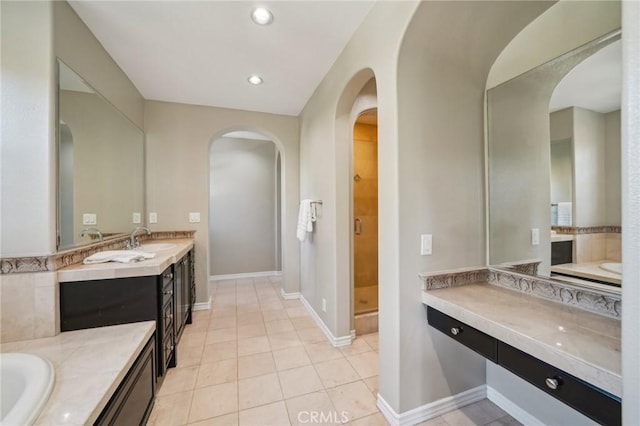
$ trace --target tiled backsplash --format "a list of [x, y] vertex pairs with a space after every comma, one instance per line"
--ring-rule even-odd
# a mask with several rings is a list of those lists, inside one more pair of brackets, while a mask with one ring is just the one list
[[[56, 270], [82, 262], [84, 258], [99, 251], [124, 248], [129, 237], [124, 235], [109, 240], [55, 253], [48, 256], [9, 258], [0, 259], [0, 331], [0, 343], [54, 336], [60, 332], [59, 306], [59, 288]], [[193, 238], [195, 231], [158, 231], [149, 236], [139, 236], [140, 240], [152, 240], [186, 238]]]

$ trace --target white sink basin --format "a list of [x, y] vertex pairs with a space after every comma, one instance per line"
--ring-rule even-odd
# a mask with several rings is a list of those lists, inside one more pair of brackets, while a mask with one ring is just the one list
[[42, 409], [45, 405], [52, 391], [55, 377], [53, 365], [47, 360], [35, 355], [23, 353], [2, 353], [0, 357], [0, 377], [1, 391], [0, 406], [1, 410], [0, 425], [30, 425], [34, 423]]
[[172, 249], [176, 247], [176, 244], [170, 243], [151, 243], [147, 244], [143, 244], [139, 246], [136, 250], [147, 252], [157, 252]]
[[606, 271], [615, 273], [617, 274], [621, 274], [622, 270], [622, 265], [621, 263], [607, 262], [608, 263], [603, 263], [599, 265], [600, 268]]

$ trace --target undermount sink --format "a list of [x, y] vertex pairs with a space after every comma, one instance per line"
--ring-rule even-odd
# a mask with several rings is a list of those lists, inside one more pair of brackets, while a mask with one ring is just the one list
[[600, 268], [606, 271], [611, 272], [618, 274], [622, 274], [622, 265], [621, 263], [611, 262], [607, 262], [599, 265]]
[[172, 249], [177, 246], [175, 245], [177, 244], [169, 243], [150, 243], [148, 244], [143, 244], [139, 246], [139, 247], [135, 249], [138, 250], [146, 252], [157, 252]]
[[1, 398], [0, 409], [0, 425], [29, 425], [33, 424], [44, 407], [54, 386], [55, 373], [53, 365], [47, 360], [41, 357], [26, 353], [2, 353], [0, 357]]

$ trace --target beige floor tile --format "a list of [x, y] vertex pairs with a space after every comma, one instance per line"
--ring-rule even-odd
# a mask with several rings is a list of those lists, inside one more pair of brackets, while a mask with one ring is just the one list
[[311, 361], [307, 354], [306, 350], [303, 346], [300, 346], [273, 351], [273, 355], [276, 367], [278, 371], [310, 365]]
[[271, 352], [266, 352], [240, 357], [238, 359], [238, 378], [242, 379], [273, 373], [276, 371], [273, 356]]
[[196, 388], [207, 387], [209, 386], [237, 381], [238, 377], [238, 367], [236, 359], [229, 359], [210, 363], [201, 364], [198, 373], [196, 384]]
[[238, 356], [242, 356], [249, 355], [257, 353], [268, 352], [271, 350], [269, 339], [265, 336], [251, 338], [238, 340], [238, 350], [237, 352]]
[[165, 378], [158, 392], [158, 396], [162, 396], [186, 391], [193, 390], [195, 387], [199, 366], [195, 365], [191, 366], [176, 368], [172, 368], [168, 370]]
[[475, 404], [471, 404], [461, 408], [442, 415], [442, 417], [448, 424], [453, 425], [469, 426], [474, 425], [485, 425], [495, 420], [490, 414], [484, 411], [482, 407]]
[[351, 420], [357, 419], [378, 412], [376, 404], [376, 400], [367, 387], [362, 381], [358, 381], [327, 390], [328, 393], [336, 409], [342, 413], [342, 412]]
[[236, 328], [236, 317], [234, 312], [234, 315], [218, 317], [212, 317], [209, 323], [209, 330], [223, 329], [230, 328]]
[[202, 332], [206, 332], [208, 328], [210, 323], [210, 320], [211, 319], [207, 318], [196, 322], [195, 320], [190, 324], [188, 326], [184, 331], [185, 335], [193, 333]]
[[238, 409], [238, 382], [233, 382], [197, 389], [195, 389], [188, 419], [189, 423], [236, 412]]
[[237, 313], [237, 325], [240, 326], [255, 324], [261, 324], [265, 321], [263, 321], [262, 312], [252, 312], [246, 313]]
[[276, 374], [265, 375], [241, 380], [238, 382], [239, 390], [239, 406], [241, 410], [247, 409], [281, 400], [284, 398], [281, 390], [280, 383]]
[[487, 399], [482, 400], [477, 402], [473, 405], [476, 405], [484, 411], [487, 415], [491, 417], [495, 420], [500, 419], [508, 415], [507, 413], [494, 403]]
[[256, 323], [258, 324], [240, 325], [239, 324], [237, 332], [238, 339], [244, 339], [253, 337], [257, 337], [266, 335], [266, 331], [264, 323]]
[[295, 331], [291, 331], [287, 332], [270, 334], [268, 337], [272, 350], [276, 350], [281, 349], [298, 346], [302, 346], [303, 342], [299, 338]]
[[272, 321], [265, 323], [267, 332], [267, 334], [274, 334], [286, 332], [290, 332], [295, 330], [292, 323], [289, 319], [285, 319], [279, 320]]
[[[353, 426], [386, 426], [389, 424], [381, 413], [377, 413], [353, 421], [348, 423], [348, 425]], [[446, 425], [441, 425], [444, 426]]]
[[362, 335], [361, 337], [369, 344], [374, 351], [378, 352], [378, 342], [379, 340], [378, 333], [372, 333], [370, 334]]
[[306, 344], [305, 347], [310, 358], [313, 363], [317, 363], [326, 361], [334, 359], [343, 358], [342, 352], [338, 349], [333, 347], [330, 343], [326, 342], [321, 342], [319, 343], [314, 343]]
[[296, 426], [301, 425], [334, 425], [341, 424], [342, 418], [341, 413], [337, 412], [325, 390], [285, 400], [291, 424]]
[[297, 299], [290, 299], [288, 300], [283, 300], [283, 302], [282, 302], [286, 309], [295, 308], [304, 307], [301, 301]]
[[153, 409], [148, 421], [147, 425], [152, 426], [181, 425], [186, 424], [193, 395], [193, 391], [187, 391], [168, 395], [156, 397]]
[[265, 323], [272, 321], [288, 319], [288, 315], [284, 309], [278, 310], [265, 310], [263, 309], [262, 313]]
[[236, 328], [235, 327], [231, 328], [212, 329], [207, 332], [205, 344], [207, 345], [215, 343], [230, 341], [237, 339], [236, 334]]
[[521, 423], [514, 418], [508, 415], [489, 423], [489, 424], [485, 426], [522, 426], [522, 423]]
[[443, 416], [438, 416], [440, 417], [437, 417], [421, 423], [416, 426], [457, 426], [455, 425], [450, 425], [441, 417]]
[[177, 351], [177, 367], [184, 367], [188, 366], [197, 365], [201, 363], [204, 346], [200, 347], [184, 347], [181, 340], [178, 346]]
[[330, 388], [356, 381], [362, 379], [347, 360], [343, 358], [336, 359], [315, 364], [315, 368], [325, 388]]
[[320, 329], [316, 327], [317, 328], [309, 328], [297, 330], [299, 337], [303, 342], [308, 343], [315, 343], [324, 342], [328, 341], [327, 337]]
[[234, 339], [234, 341], [230, 341], [210, 344], [211, 345], [205, 345], [203, 352], [202, 359], [202, 363], [209, 363], [227, 359], [237, 358], [237, 343]]
[[296, 329], [297, 330], [305, 329], [310, 328], [317, 328], [317, 326], [314, 320], [310, 317], [294, 317], [296, 318], [291, 318], [291, 321]]
[[[206, 331], [196, 332], [191, 332], [187, 333], [185, 328], [185, 331], [182, 336], [180, 340], [179, 345], [183, 347], [203, 347], [205, 343], [207, 333]], [[189, 329], [189, 327], [186, 328]]]
[[246, 410], [240, 411], [239, 416], [239, 426], [286, 426], [290, 425], [287, 410], [284, 401], [280, 401], [278, 402]]
[[[227, 305], [223, 307], [218, 307], [212, 306], [212, 313], [209, 322], [210, 325], [219, 319], [224, 318], [232, 317], [236, 318], [236, 309], [235, 304], [230, 304], [232, 305]], [[225, 328], [227, 327], [222, 327]]]
[[379, 386], [379, 376], [374, 376], [362, 380], [364, 381], [364, 382], [367, 386], [372, 392], [374, 396], [376, 396], [378, 392]]
[[286, 308], [287, 313], [290, 318], [310, 318], [308, 311], [303, 307], [296, 307], [294, 308]]
[[350, 356], [355, 355], [360, 353], [372, 351], [371, 346], [361, 337], [357, 337], [351, 344], [351, 345], [340, 347], [340, 349], [345, 356]]
[[284, 310], [284, 307], [281, 302], [277, 299], [267, 300], [269, 301], [261, 300], [260, 302], [260, 306], [262, 311], [275, 310]]
[[230, 414], [211, 418], [197, 422], [189, 423], [188, 426], [238, 426], [238, 411]]
[[378, 353], [371, 351], [347, 357], [347, 360], [350, 362], [362, 379], [378, 375], [379, 373], [379, 369], [378, 362], [379, 358]]
[[278, 374], [285, 398], [289, 398], [317, 391], [322, 390], [323, 386], [321, 381], [313, 366], [306, 366], [278, 372]]
[[238, 315], [245, 314], [259, 314], [261, 313], [260, 306], [257, 302], [252, 304], [247, 304], [237, 305], [236, 309], [238, 314]]

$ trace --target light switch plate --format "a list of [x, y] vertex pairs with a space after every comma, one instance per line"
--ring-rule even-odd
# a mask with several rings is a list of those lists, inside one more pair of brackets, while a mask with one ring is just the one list
[[95, 214], [90, 213], [87, 213], [83, 214], [83, 225], [96, 225], [97, 223], [97, 215]]
[[200, 214], [199, 212], [190, 212], [189, 215], [189, 222], [192, 223], [198, 223], [201, 221]]
[[540, 242], [539, 237], [539, 229], [537, 228], [532, 228], [531, 231], [531, 245], [539, 245]]
[[326, 313], [327, 306], [326, 303], [326, 299], [324, 298], [322, 298], [322, 311]]
[[153, 212], [149, 213], [149, 223], [157, 223], [158, 217], [157, 219], [157, 214], [156, 212]]
[[140, 224], [141, 222], [141, 214], [138, 212], [134, 212], [133, 214], [133, 218], [132, 220], [134, 224]]
[[422, 234], [421, 237], [421, 255], [432, 255], [432, 234]]

